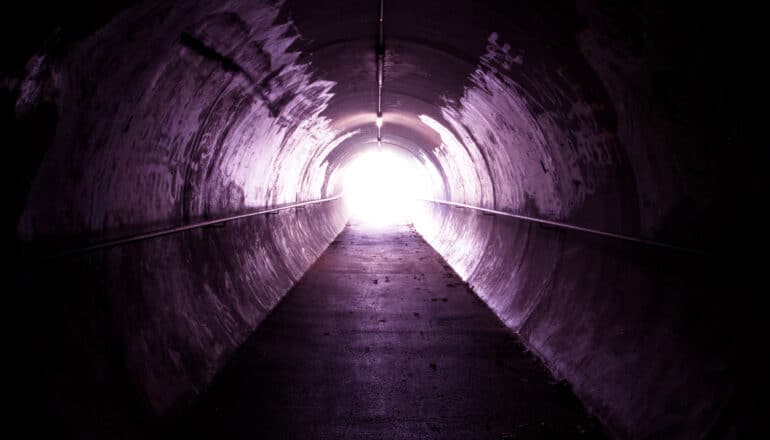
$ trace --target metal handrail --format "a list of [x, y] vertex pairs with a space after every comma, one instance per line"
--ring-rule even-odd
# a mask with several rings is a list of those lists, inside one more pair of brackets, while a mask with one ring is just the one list
[[113, 239], [81, 247], [66, 250], [50, 256], [44, 259], [54, 259], [84, 254], [94, 251], [145, 240], [204, 227], [211, 226], [217, 226], [232, 221], [255, 216], [273, 213], [284, 210], [306, 206], [336, 200], [342, 197], [342, 194], [336, 196], [284, 206], [256, 211], [217, 219], [198, 222], [185, 225], [152, 231], [130, 236]]
[[702, 250], [685, 247], [668, 243], [623, 234], [613, 233], [557, 221], [543, 219], [519, 214], [515, 214], [466, 204], [435, 199], [423, 198], [419, 200], [447, 205], [471, 209], [494, 215], [509, 217], [544, 225], [591, 234], [604, 237], [610, 238], [663, 248], [694, 254], [706, 256], [712, 255]]

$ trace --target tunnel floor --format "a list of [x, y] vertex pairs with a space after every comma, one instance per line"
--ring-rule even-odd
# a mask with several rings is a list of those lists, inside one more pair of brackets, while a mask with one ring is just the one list
[[202, 438], [528, 438], [574, 437], [604, 438], [602, 431], [566, 386], [556, 383], [544, 367], [495, 316], [409, 224], [376, 230], [349, 224], [313, 266], [262, 323], [178, 426], [180, 436]]

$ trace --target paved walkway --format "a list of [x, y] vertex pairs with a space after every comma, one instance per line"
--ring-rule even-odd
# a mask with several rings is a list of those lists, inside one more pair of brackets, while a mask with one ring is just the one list
[[183, 421], [185, 438], [361, 438], [394, 439], [442, 438], [474, 439], [578, 437], [587, 438], [602, 436], [568, 388], [555, 383], [545, 369], [466, 286], [435, 251], [409, 225], [374, 231], [349, 225], [261, 325]]

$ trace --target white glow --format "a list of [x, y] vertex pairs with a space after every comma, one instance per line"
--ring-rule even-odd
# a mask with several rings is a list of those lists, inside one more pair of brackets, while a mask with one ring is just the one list
[[429, 196], [430, 179], [424, 168], [415, 160], [386, 148], [373, 150], [361, 154], [346, 167], [344, 179], [345, 200], [351, 215], [351, 221], [355, 223], [359, 222], [374, 226], [410, 223], [414, 212], [420, 203], [417, 199]]
[[376, 126], [379, 128], [381, 128], [383, 124], [383, 120], [382, 116], [377, 116], [376, 121]]

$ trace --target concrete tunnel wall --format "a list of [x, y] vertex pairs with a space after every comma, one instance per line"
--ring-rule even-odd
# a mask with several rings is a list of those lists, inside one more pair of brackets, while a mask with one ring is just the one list
[[[286, 25], [272, 26], [279, 8], [249, 1], [214, 7], [191, 4], [187, 8], [152, 5], [125, 13], [83, 45], [52, 73], [61, 112], [54, 141], [41, 166], [19, 227], [22, 236], [41, 241], [50, 238], [64, 244], [114, 237], [325, 197], [321, 187], [325, 179], [324, 149], [333, 148], [333, 133], [322, 113], [332, 83], [311, 79], [307, 66], [295, 63], [296, 54], [285, 49], [291, 44]], [[99, 261], [106, 279], [110, 309], [131, 379], [153, 410], [162, 413], [202, 390], [232, 353], [342, 229], [346, 218], [340, 200], [229, 223], [224, 228], [206, 229], [110, 249], [85, 259]], [[222, 53], [235, 53], [232, 70], [180, 43], [179, 34]], [[271, 82], [266, 76], [280, 74]]]
[[[28, 247], [54, 249], [171, 226], [337, 195], [343, 167], [373, 142], [374, 75], [373, 42], [377, 16], [367, 4], [318, 5], [302, 2], [224, 1], [153, 2], [130, 7], [61, 55], [37, 53], [16, 85], [15, 113], [20, 119], [43, 103], [54, 103], [57, 116], [54, 134], [30, 187], [16, 233]], [[668, 36], [662, 32], [640, 43], [627, 30], [626, 13], [603, 9], [594, 3], [494, 6], [469, 10], [461, 3], [422, 2], [417, 5], [388, 1], [384, 141], [407, 151], [442, 177], [434, 189], [436, 198], [696, 246], [724, 239], [720, 217], [706, 217], [734, 202], [735, 187], [759, 188], [750, 173], [726, 185], [719, 178], [717, 154], [727, 134], [736, 138], [729, 121], [707, 126], [692, 124], [719, 119], [699, 108], [697, 85], [678, 93], [687, 109], [674, 108], [656, 92], [654, 52], [638, 54], [637, 44], [653, 46]], [[736, 393], [728, 354], [735, 342], [717, 331], [713, 298], [703, 294], [693, 308], [696, 292], [709, 286], [696, 275], [704, 266], [686, 257], [545, 228], [426, 202], [414, 222], [424, 237], [549, 367], [557, 377], [565, 379], [614, 434], [621, 437], [700, 436], [719, 431]], [[65, 372], [83, 369], [118, 382], [125, 373], [133, 391], [157, 415], [182, 407], [205, 388], [232, 353], [342, 229], [347, 218], [343, 202], [335, 201], [104, 250], [40, 270], [84, 295], [76, 300], [50, 298], [67, 329], [59, 344], [81, 354]], [[113, 344], [114, 359], [103, 360], [93, 351]], [[728, 107], [733, 97], [715, 92], [709, 99]], [[704, 346], [700, 339], [724, 340], [725, 349]]]

